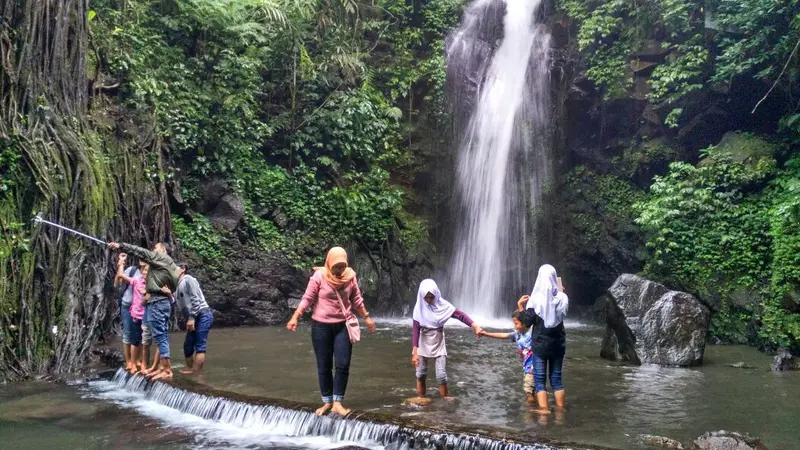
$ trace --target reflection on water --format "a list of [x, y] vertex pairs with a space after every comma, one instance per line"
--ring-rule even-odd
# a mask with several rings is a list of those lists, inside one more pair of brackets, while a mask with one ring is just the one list
[[190, 448], [191, 436], [179, 428], [167, 427], [147, 416], [133, 410], [123, 409], [112, 403], [83, 397], [83, 387], [41, 383], [22, 383], [0, 387], [0, 449], [117, 449], [133, 450], [155, 448], [169, 450]]
[[[794, 418], [800, 417], [800, 377], [795, 374], [776, 374], [769, 371], [770, 357], [751, 348], [732, 346], [710, 346], [705, 350], [706, 366], [694, 369], [662, 368], [654, 366], [620, 367], [598, 357], [603, 328], [574, 322], [568, 322], [568, 353], [564, 366], [564, 379], [567, 391], [567, 412], [562, 416], [541, 417], [531, 412], [524, 401], [521, 367], [513, 343], [489, 339], [476, 339], [468, 328], [454, 324], [448, 327], [448, 374], [455, 403], [437, 401], [433, 379], [429, 381], [429, 394], [435, 398], [430, 408], [403, 407], [403, 400], [414, 395], [414, 373], [410, 363], [410, 319], [378, 321], [379, 332], [374, 335], [365, 335], [355, 348], [346, 403], [358, 409], [415, 417], [433, 424], [463, 424], [500, 426], [526, 430], [555, 439], [621, 448], [637, 448], [640, 434], [664, 435], [683, 440], [694, 438], [709, 430], [726, 429], [747, 432], [762, 438], [769, 447], [795, 442]], [[317, 379], [307, 324], [293, 334], [279, 327], [215, 330], [209, 342], [209, 358], [204, 381], [216, 388], [254, 395], [284, 398], [304, 402], [318, 402]], [[727, 365], [743, 361], [756, 370], [732, 368]], [[180, 344], [182, 337], [176, 334], [173, 343]], [[511, 328], [509, 321], [498, 325]]]
[[[490, 425], [522, 430], [529, 435], [626, 449], [643, 448], [637, 437], [641, 434], [662, 435], [685, 441], [710, 430], [725, 429], [747, 432], [760, 437], [769, 448], [798, 448], [794, 423], [800, 415], [800, 373], [773, 373], [768, 370], [770, 358], [750, 348], [733, 346], [708, 346], [705, 366], [692, 369], [617, 366], [598, 358], [602, 329], [573, 323], [568, 327], [568, 353], [563, 370], [567, 394], [567, 412], [542, 417], [530, 411], [523, 399], [521, 369], [513, 343], [475, 338], [469, 329], [458, 326], [448, 327], [448, 370], [454, 404], [437, 400], [434, 385], [428, 388], [435, 401], [429, 408], [403, 407], [403, 400], [414, 395], [414, 372], [410, 365], [410, 328], [407, 321], [380, 322], [377, 335], [365, 335], [355, 348], [346, 403], [358, 409], [407, 416], [432, 425], [453, 424]], [[224, 424], [180, 412], [104, 382], [73, 387], [41, 383], [27, 383], [0, 387], [0, 448], [41, 448], [46, 449], [237, 448], [260, 449], [293, 448], [332, 448], [343, 444], [322, 436], [288, 438], [282, 431]], [[294, 334], [278, 327], [213, 330], [209, 343], [207, 371], [201, 381], [221, 390], [307, 402], [318, 402], [316, 372], [307, 324]], [[728, 367], [739, 362], [757, 368], [752, 370]], [[179, 348], [183, 335], [175, 334], [171, 342]]]

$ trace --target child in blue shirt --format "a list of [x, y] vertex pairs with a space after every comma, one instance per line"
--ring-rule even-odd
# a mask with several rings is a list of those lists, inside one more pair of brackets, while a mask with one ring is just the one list
[[484, 331], [480, 332], [482, 336], [503, 340], [507, 339], [517, 344], [518, 351], [522, 364], [524, 376], [523, 381], [523, 387], [528, 403], [535, 404], [534, 388], [533, 367], [534, 358], [532, 350], [532, 333], [530, 328], [523, 323], [522, 316], [526, 313], [521, 311], [517, 311], [512, 314], [515, 332], [509, 333], [493, 333]]

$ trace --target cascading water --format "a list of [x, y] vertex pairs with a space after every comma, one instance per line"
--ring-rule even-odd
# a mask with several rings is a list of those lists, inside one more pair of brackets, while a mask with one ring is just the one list
[[[222, 435], [221, 440], [235, 440], [245, 430], [260, 443], [252, 445], [248, 444], [243, 448], [335, 448], [350, 445], [358, 445], [350, 448], [374, 448], [388, 450], [434, 449], [467, 450], [554, 450], [561, 447], [538, 444], [525, 445], [473, 435], [444, 433], [358, 419], [333, 416], [318, 417], [311, 411], [296, 410], [276, 405], [247, 403], [188, 391], [162, 382], [151, 382], [141, 376], [132, 376], [120, 368], [110, 381], [104, 381], [103, 387], [95, 387], [95, 391], [121, 391], [141, 397], [140, 403], [150, 403], [139, 407], [144, 413], [154, 410], [157, 406], [207, 421], [203, 423], [183, 418], [182, 422], [194, 425], [197, 430], [208, 430], [212, 424], [223, 425], [228, 437]], [[128, 407], [134, 403], [130, 397], [120, 403]], [[269, 436], [273, 436], [273, 445], [264, 446]], [[325, 442], [309, 440], [315, 437], [327, 437]], [[175, 415], [161, 414], [168, 421], [170, 416], [177, 422]], [[283, 437], [283, 441], [277, 441], [276, 437]]]
[[[449, 289], [460, 306], [481, 319], [493, 319], [510, 310], [516, 298], [506, 298], [511, 295], [529, 291], [536, 272], [537, 244], [533, 217], [542, 206], [542, 191], [550, 183], [552, 162], [550, 139], [548, 135], [550, 32], [536, 19], [541, 13], [542, 0], [475, 0], [466, 11], [460, 27], [449, 41], [447, 48], [448, 81], [454, 100], [456, 121], [461, 115], [466, 125], [460, 138], [457, 172], [457, 179], [462, 205], [462, 216], [451, 266]], [[502, 42], [493, 50], [499, 19], [503, 25]]]

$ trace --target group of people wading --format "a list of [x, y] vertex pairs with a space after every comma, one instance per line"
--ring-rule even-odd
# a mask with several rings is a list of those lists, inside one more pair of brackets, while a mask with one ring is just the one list
[[[176, 264], [169, 255], [167, 243], [158, 243], [150, 250], [129, 244], [112, 242], [108, 244], [110, 249], [123, 251], [118, 258], [114, 284], [123, 288], [119, 298], [120, 314], [123, 331], [122, 338], [126, 369], [132, 373], [139, 373], [153, 379], [167, 379], [173, 376], [168, 332], [173, 304], [177, 304], [186, 321], [187, 331], [184, 344], [184, 354], [187, 366], [181, 373], [188, 374], [200, 372], [204, 364], [209, 331], [213, 323], [213, 314], [207, 303], [197, 280], [186, 272], [188, 266], [184, 263]], [[138, 259], [138, 265], [126, 266], [129, 254]], [[154, 341], [156, 345], [154, 357], [150, 364], [150, 348]]]
[[[441, 397], [450, 401], [446, 368], [447, 352], [444, 325], [453, 317], [473, 329], [476, 336], [507, 340], [516, 344], [523, 368], [523, 387], [527, 400], [542, 414], [550, 413], [546, 384], [549, 379], [557, 409], [564, 407], [565, 393], [561, 378], [566, 341], [563, 321], [567, 313], [569, 302], [553, 266], [544, 264], [540, 268], [531, 296], [524, 295], [517, 301], [517, 309], [512, 316], [515, 331], [510, 333], [487, 332], [466, 314], [444, 299], [435, 281], [427, 278], [420, 283], [413, 313], [411, 362], [416, 372], [417, 405], [428, 403], [426, 384], [428, 368], [433, 368]], [[208, 335], [213, 322], [213, 314], [205, 300], [197, 280], [186, 273], [186, 264], [176, 264], [169, 255], [167, 244], [158, 243], [150, 250], [128, 244], [109, 243], [109, 249], [125, 251], [119, 255], [115, 284], [126, 286], [120, 297], [120, 305], [126, 366], [131, 373], [140, 373], [153, 379], [172, 378], [168, 334], [173, 303], [177, 303], [186, 320], [187, 331], [184, 346], [187, 368], [180, 373], [189, 374], [201, 371], [204, 364]], [[296, 331], [300, 319], [306, 310], [312, 307], [311, 338], [316, 360], [323, 405], [315, 411], [319, 416], [330, 412], [346, 416], [351, 411], [343, 405], [347, 386], [353, 346], [360, 338], [360, 329], [355, 314], [363, 318], [369, 332], [374, 334], [376, 326], [365, 306], [354, 270], [349, 266], [346, 250], [335, 246], [328, 253], [323, 267], [315, 267], [302, 299], [286, 326], [291, 331]], [[125, 267], [128, 254], [135, 256], [140, 264]], [[150, 365], [150, 345], [156, 343], [155, 357]]]
[[[566, 336], [563, 321], [567, 313], [569, 302], [553, 266], [544, 264], [540, 268], [531, 296], [524, 295], [517, 301], [517, 310], [512, 315], [515, 333], [494, 333], [485, 331], [468, 316], [443, 298], [435, 280], [425, 279], [420, 284], [413, 313], [411, 362], [416, 371], [417, 404], [428, 403], [426, 384], [428, 366], [433, 366], [441, 398], [450, 400], [446, 367], [445, 323], [452, 317], [471, 327], [477, 336], [508, 340], [516, 344], [523, 368], [523, 388], [528, 402], [535, 406], [538, 413], [549, 414], [550, 410], [546, 384], [549, 377], [556, 407], [564, 409], [565, 392], [561, 379], [562, 365], [566, 348]], [[317, 365], [319, 384], [323, 405], [315, 411], [318, 416], [330, 411], [344, 416], [350, 412], [343, 404], [349, 377], [349, 370], [353, 345], [360, 337], [354, 313], [363, 318], [369, 332], [374, 334], [376, 326], [365, 306], [354, 270], [349, 267], [346, 251], [340, 247], [334, 247], [328, 253], [323, 267], [315, 267], [302, 300], [286, 326], [291, 331], [296, 331], [299, 320], [307, 309], [314, 307], [311, 325], [311, 337]]]

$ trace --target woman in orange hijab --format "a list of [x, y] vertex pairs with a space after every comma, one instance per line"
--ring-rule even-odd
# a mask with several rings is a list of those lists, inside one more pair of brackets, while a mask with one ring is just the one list
[[289, 331], [296, 331], [299, 319], [309, 307], [314, 306], [312, 317], [312, 342], [316, 358], [320, 390], [322, 395], [323, 405], [315, 411], [318, 416], [332, 411], [343, 416], [351, 411], [342, 405], [349, 377], [349, 369], [352, 352], [352, 345], [346, 324], [347, 317], [354, 311], [364, 319], [370, 333], [374, 333], [376, 326], [365, 308], [354, 270], [348, 266], [347, 253], [342, 247], [334, 247], [329, 250], [323, 267], [315, 267], [301, 302], [287, 325]]

